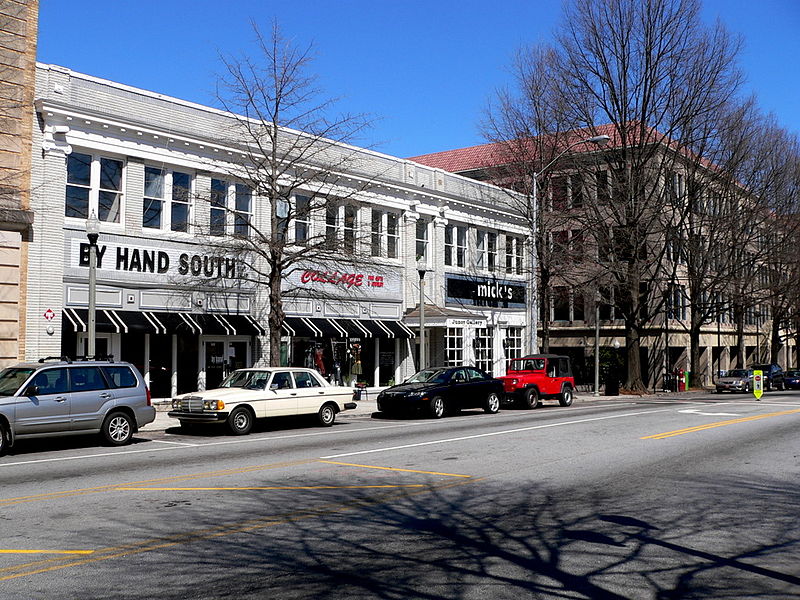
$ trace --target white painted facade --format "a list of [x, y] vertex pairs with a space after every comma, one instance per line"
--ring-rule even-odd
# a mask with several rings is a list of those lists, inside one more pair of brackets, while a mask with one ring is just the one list
[[[174, 190], [188, 188], [191, 198], [207, 197], [240, 156], [233, 144], [224, 144], [232, 118], [221, 111], [78, 73], [54, 65], [37, 65], [36, 118], [33, 134], [32, 207], [36, 217], [29, 250], [26, 359], [84, 353], [86, 309], [88, 305], [88, 249], [84, 203], [101, 215], [97, 268], [98, 353], [108, 352], [138, 365], [160, 396], [214, 384], [222, 370], [265, 360], [266, 303], [263, 291], [238, 279], [234, 265], [208, 252], [192, 224], [210, 222], [210, 203], [190, 200], [184, 208]], [[333, 329], [308, 342], [332, 346], [334, 340], [351, 346], [361, 331], [364, 369], [352, 377], [375, 386], [404, 378], [415, 370], [416, 321], [410, 313], [419, 303], [418, 223], [425, 232], [426, 304], [452, 311], [450, 319], [428, 320], [428, 365], [445, 363], [454, 339], [460, 339], [459, 361], [470, 365], [480, 358], [495, 375], [504, 373], [510, 334], [528, 340], [525, 293], [527, 266], [505, 256], [507, 246], [524, 257], [525, 225], [506, 205], [506, 190], [372, 151], [359, 149], [359, 170], [349, 175], [355, 184], [370, 179], [369, 191], [358, 194], [356, 221], [367, 233], [359, 250], [370, 253], [370, 223], [383, 215], [382, 244], [386, 245], [386, 218], [396, 221], [395, 256], [374, 257], [374, 267], [354, 267], [350, 286], [333, 284], [309, 270], [292, 274], [285, 285], [304, 290], [299, 297], [287, 298], [284, 308], [292, 324], [330, 324]], [[285, 329], [286, 361], [299, 362], [301, 332]], [[266, 228], [269, 211], [265, 201], [251, 198], [252, 223]], [[159, 227], [151, 226], [154, 188], [164, 194]], [[516, 302], [494, 307], [496, 293], [516, 286]], [[484, 294], [486, 301], [448, 295], [450, 280], [461, 281], [462, 295]], [[458, 244], [445, 244], [454, 226], [464, 228]], [[309, 227], [324, 227], [324, 216], [312, 218]], [[188, 211], [186, 231], [178, 230], [184, 210]]]

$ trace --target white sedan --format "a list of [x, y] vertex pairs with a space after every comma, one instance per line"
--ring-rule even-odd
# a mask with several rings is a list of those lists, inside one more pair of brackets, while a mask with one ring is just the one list
[[320, 425], [331, 426], [338, 412], [356, 408], [356, 392], [351, 388], [330, 385], [314, 370], [302, 368], [276, 367], [272, 368], [256, 368], [236, 370], [223, 381], [220, 388], [178, 396], [172, 400], [172, 410], [168, 415], [179, 420], [182, 427], [203, 423], [224, 423], [233, 435], [244, 435], [249, 433], [256, 418], [316, 414]]

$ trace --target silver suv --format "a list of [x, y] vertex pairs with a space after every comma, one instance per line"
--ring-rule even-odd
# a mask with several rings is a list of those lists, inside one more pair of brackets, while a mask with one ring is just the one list
[[152, 405], [150, 393], [137, 369], [129, 363], [110, 360], [75, 361], [65, 358], [54, 361], [48, 358], [34, 363], [23, 363], [0, 370], [0, 455], [18, 439], [77, 434], [99, 433], [107, 443], [117, 446], [129, 443], [137, 429], [155, 420], [155, 409]]

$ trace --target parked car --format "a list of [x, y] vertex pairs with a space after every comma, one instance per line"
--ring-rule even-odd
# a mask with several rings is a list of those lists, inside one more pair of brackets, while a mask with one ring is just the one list
[[506, 375], [498, 378], [503, 382], [506, 402], [513, 403], [526, 408], [537, 408], [542, 400], [557, 399], [561, 406], [569, 406], [573, 403], [575, 384], [569, 357], [560, 355], [544, 354], [535, 354], [509, 361]]
[[718, 378], [715, 385], [717, 394], [725, 391], [736, 392], [743, 392], [747, 393], [752, 391], [753, 387], [753, 371], [750, 369], [735, 369], [727, 371], [727, 374]]
[[182, 427], [205, 423], [225, 423], [229, 432], [235, 435], [245, 435], [251, 431], [255, 419], [262, 418], [301, 415], [315, 415], [322, 426], [332, 426], [337, 413], [356, 408], [356, 393], [352, 388], [331, 385], [314, 370], [303, 368], [273, 367], [236, 370], [223, 380], [219, 388], [182, 395], [172, 399], [172, 411], [168, 411], [168, 416], [178, 419]]
[[786, 389], [800, 389], [800, 370], [795, 369], [791, 369], [784, 372], [784, 385]]
[[441, 418], [447, 413], [469, 408], [481, 408], [487, 413], [498, 413], [503, 393], [502, 383], [476, 367], [462, 366], [460, 367], [437, 367], [421, 370], [401, 384], [387, 388], [378, 394], [377, 403], [378, 411], [391, 414], [420, 409], [424, 410], [433, 418]]
[[771, 364], [763, 364], [753, 365], [749, 367], [753, 371], [758, 370], [762, 370], [763, 382], [764, 380], [763, 387], [764, 391], [770, 391], [774, 389], [780, 390], [784, 390], [784, 373], [782, 369], [779, 365], [773, 363]]
[[37, 362], [23, 363], [0, 370], [0, 454], [20, 439], [95, 433], [100, 433], [106, 442], [115, 446], [127, 444], [138, 429], [155, 420], [155, 409], [152, 405], [149, 391], [139, 371], [129, 363], [110, 360], [74, 361], [66, 358], [54, 360], [49, 358]]

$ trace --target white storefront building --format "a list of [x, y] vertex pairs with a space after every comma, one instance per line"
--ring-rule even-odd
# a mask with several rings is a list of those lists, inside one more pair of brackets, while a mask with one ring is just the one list
[[[146, 376], [156, 398], [216, 385], [229, 370], [266, 361], [266, 294], [242, 274], [236, 257], [210, 252], [195, 224], [214, 222], [213, 205], [198, 199], [216, 194], [263, 228], [270, 215], [267, 204], [229, 176], [236, 152], [220, 141], [232, 118], [224, 112], [53, 66], [37, 65], [36, 116], [33, 134], [32, 203], [35, 219], [28, 257], [28, 308], [25, 346], [27, 358], [86, 355], [89, 294], [89, 250], [86, 221], [93, 212], [99, 220], [96, 302], [97, 352], [133, 362]], [[341, 381], [385, 385], [410, 375], [418, 363], [420, 269], [425, 269], [426, 364], [474, 364], [498, 375], [505, 371], [505, 359], [522, 354], [529, 338], [526, 233], [524, 222], [507, 206], [508, 191], [394, 157], [359, 149], [363, 172], [351, 173], [354, 181], [371, 177], [371, 184], [344, 216], [366, 233], [358, 242], [369, 261], [335, 270], [310, 263], [287, 276], [282, 362], [312, 366]], [[287, 227], [290, 235], [298, 228], [326, 227], [325, 214]], [[233, 215], [220, 223], [223, 237], [237, 227]]]

